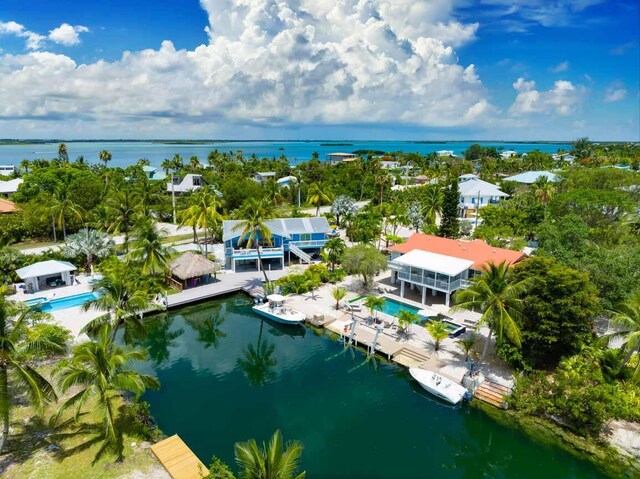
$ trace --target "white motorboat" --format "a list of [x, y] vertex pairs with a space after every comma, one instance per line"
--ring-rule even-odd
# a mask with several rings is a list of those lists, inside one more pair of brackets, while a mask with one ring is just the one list
[[267, 302], [257, 305], [252, 308], [256, 313], [274, 321], [284, 324], [299, 324], [305, 321], [306, 317], [303, 313], [300, 312], [287, 307], [284, 304], [286, 298], [284, 296], [277, 294], [274, 294], [267, 296]]
[[432, 371], [427, 370], [414, 367], [410, 367], [409, 371], [412, 376], [426, 391], [443, 400], [451, 404], [455, 405], [462, 401], [467, 396], [468, 392], [466, 388]]

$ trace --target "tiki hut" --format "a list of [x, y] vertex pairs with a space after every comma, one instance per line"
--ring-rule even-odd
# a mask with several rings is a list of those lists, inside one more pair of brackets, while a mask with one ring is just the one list
[[189, 251], [184, 253], [169, 264], [170, 273], [169, 282], [181, 290], [207, 284], [211, 282], [211, 275], [217, 271], [217, 265], [202, 255]]

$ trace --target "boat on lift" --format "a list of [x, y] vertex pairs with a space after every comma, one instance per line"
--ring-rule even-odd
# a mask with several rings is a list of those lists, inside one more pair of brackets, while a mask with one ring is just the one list
[[304, 314], [288, 307], [284, 305], [286, 298], [279, 294], [271, 294], [266, 297], [266, 302], [252, 306], [253, 311], [262, 316], [282, 324], [300, 324], [304, 322], [306, 318]]

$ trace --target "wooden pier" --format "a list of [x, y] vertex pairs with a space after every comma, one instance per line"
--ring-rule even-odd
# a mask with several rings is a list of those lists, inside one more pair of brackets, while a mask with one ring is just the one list
[[156, 457], [173, 479], [199, 479], [208, 474], [208, 469], [198, 458], [177, 434], [176, 434], [149, 447]]

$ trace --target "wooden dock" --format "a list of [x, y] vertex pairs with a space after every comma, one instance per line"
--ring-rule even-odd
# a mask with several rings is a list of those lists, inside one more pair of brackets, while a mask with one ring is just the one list
[[200, 479], [208, 473], [208, 469], [182, 440], [177, 434], [151, 446], [150, 448], [158, 460], [166, 469], [173, 479]]

